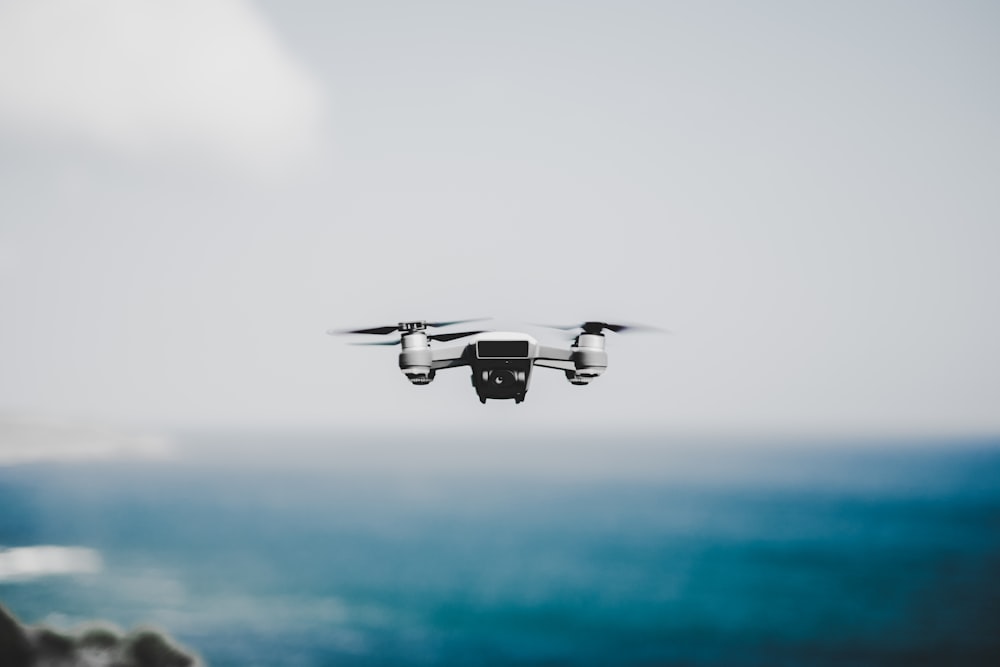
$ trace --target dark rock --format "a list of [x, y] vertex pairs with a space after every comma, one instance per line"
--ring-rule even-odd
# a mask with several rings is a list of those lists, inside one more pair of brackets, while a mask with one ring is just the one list
[[106, 627], [92, 627], [81, 632], [77, 638], [45, 627], [23, 627], [12, 614], [0, 605], [0, 667], [191, 667], [201, 664], [195, 657], [186, 653], [161, 634], [151, 630], [137, 630], [123, 637], [117, 632]]
[[194, 664], [193, 658], [181, 652], [158, 633], [147, 631], [140, 631], [126, 637], [123, 654], [137, 667], [188, 667]]
[[74, 639], [45, 627], [28, 629], [28, 635], [39, 659], [44, 660], [50, 659], [61, 660], [68, 660], [74, 655], [76, 648]]
[[107, 628], [98, 627], [86, 629], [78, 639], [77, 643], [80, 648], [89, 648], [107, 650], [115, 649], [121, 642], [121, 637], [113, 631]]
[[12, 667], [29, 667], [32, 660], [32, 650], [26, 633], [17, 620], [0, 604], [0, 665]]

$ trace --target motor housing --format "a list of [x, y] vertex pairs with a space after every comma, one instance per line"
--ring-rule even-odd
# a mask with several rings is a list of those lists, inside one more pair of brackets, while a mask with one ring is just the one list
[[426, 333], [422, 329], [403, 333], [401, 337], [402, 350], [399, 355], [399, 368], [413, 385], [428, 385], [434, 378], [435, 372], [432, 368], [432, 353]]
[[571, 349], [572, 353], [572, 360], [575, 366], [575, 371], [566, 371], [566, 377], [573, 385], [586, 385], [593, 379], [599, 376], [606, 370], [608, 358], [605, 349], [605, 338], [603, 334], [587, 333], [582, 333], [576, 339]]

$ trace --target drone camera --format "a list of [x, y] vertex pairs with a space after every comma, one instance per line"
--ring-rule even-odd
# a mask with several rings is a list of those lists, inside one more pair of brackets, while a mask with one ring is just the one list
[[515, 372], [507, 369], [495, 369], [488, 372], [487, 381], [490, 385], [498, 390], [502, 390], [506, 388], [513, 388], [518, 380]]
[[515, 399], [518, 403], [523, 399], [527, 389], [528, 368], [526, 364], [519, 364], [507, 360], [500, 365], [477, 369], [473, 374], [473, 383], [481, 400], [490, 399]]

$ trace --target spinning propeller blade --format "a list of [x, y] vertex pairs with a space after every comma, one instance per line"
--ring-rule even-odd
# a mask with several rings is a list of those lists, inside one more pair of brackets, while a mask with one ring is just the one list
[[[467, 331], [465, 332], [456, 332], [452, 333], [428, 335], [427, 339], [437, 341], [448, 341], [483, 333], [485, 331]], [[402, 338], [388, 341], [377, 341], [350, 343], [352, 345], [375, 346], [391, 346], [400, 345]]]
[[330, 329], [326, 331], [330, 335], [355, 334], [378, 335], [385, 335], [399, 331], [413, 330], [413, 328], [408, 328], [404, 325], [416, 326], [419, 328], [436, 328], [449, 326], [469, 322], [486, 320], [491, 318], [474, 318], [460, 320], [433, 322], [420, 322], [402, 323], [398, 324], [351, 330], [345, 329]]
[[468, 331], [464, 332], [460, 332], [428, 335], [428, 339], [436, 341], [449, 341], [468, 336], [476, 335], [485, 332], [483, 331]]
[[491, 319], [487, 317], [477, 318], [451, 321], [435, 322], [427, 322], [427, 326], [436, 328], [448, 326], [458, 324], [479, 321], [483, 321], [489, 319]]
[[536, 323], [530, 323], [536, 326], [546, 328], [561, 330], [567, 331], [575, 329], [580, 327], [582, 325], [571, 325], [569, 326], [555, 325]]
[[348, 334], [366, 334], [385, 335], [397, 331], [398, 327], [396, 324], [391, 326], [375, 327], [366, 329], [348, 330], [338, 330], [330, 329], [327, 333], [331, 335]]
[[587, 321], [581, 323], [567, 326], [561, 325], [537, 325], [545, 327], [566, 331], [581, 329], [582, 333], [591, 334], [601, 334], [605, 330], [612, 331], [618, 333], [629, 331], [667, 332], [660, 328], [647, 325], [635, 324], [618, 324], [596, 321]]

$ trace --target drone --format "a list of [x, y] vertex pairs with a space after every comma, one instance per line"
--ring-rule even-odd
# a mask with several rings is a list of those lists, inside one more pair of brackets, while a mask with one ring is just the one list
[[[647, 331], [663, 331], [659, 328], [640, 325], [628, 325], [591, 321], [566, 326], [538, 325], [570, 332], [577, 331], [569, 349], [541, 344], [533, 337], [525, 333], [497, 331], [470, 331], [431, 333], [427, 330], [487, 319], [478, 319], [435, 322], [415, 321], [361, 329], [327, 331], [332, 335], [354, 334], [369, 335], [386, 335], [399, 332], [399, 337], [394, 340], [354, 343], [360, 345], [400, 346], [399, 368], [412, 384], [421, 386], [430, 384], [439, 370], [467, 366], [472, 369], [471, 380], [481, 403], [485, 404], [488, 399], [512, 399], [518, 404], [523, 401], [527, 392], [533, 366], [562, 370], [572, 385], [586, 385], [603, 373], [607, 366], [604, 332]], [[473, 336], [473, 339], [461, 345], [445, 347], [432, 347], [431, 342], [445, 342]]]

